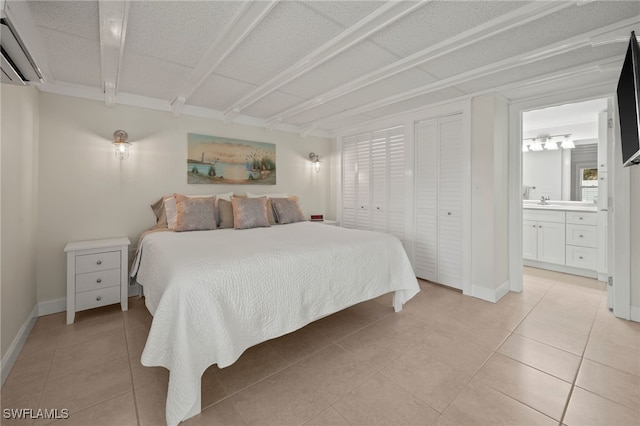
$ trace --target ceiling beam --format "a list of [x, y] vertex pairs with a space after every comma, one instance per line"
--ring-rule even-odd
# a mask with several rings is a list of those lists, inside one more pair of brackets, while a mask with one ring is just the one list
[[125, 42], [129, 11], [129, 0], [98, 0], [100, 43], [101, 68], [103, 88], [105, 95], [105, 106], [113, 106], [115, 103], [115, 97], [117, 93], [119, 84], [119, 79]]
[[[451, 99], [447, 99], [436, 103], [407, 110], [384, 117], [385, 120], [395, 117], [404, 117], [428, 108], [436, 108], [441, 106], [471, 99], [482, 95], [494, 93], [501, 93], [510, 90], [541, 85], [545, 85], [551, 82], [588, 74], [608, 72], [619, 69], [620, 64], [624, 58], [624, 54], [614, 57], [605, 59], [542, 75], [533, 77], [528, 79], [486, 89]], [[364, 129], [370, 129], [372, 125], [378, 124], [382, 118], [378, 117], [352, 125], [330, 131], [328, 136], [333, 137], [360, 132]], [[616, 80], [606, 81], [603, 80], [602, 84], [611, 84], [613, 89]], [[548, 96], [548, 92], [540, 95], [543, 96]]]
[[244, 1], [224, 27], [206, 51], [198, 63], [187, 76], [172, 102], [180, 98], [189, 99], [193, 94], [217, 68], [256, 27], [273, 8], [278, 3], [274, 1]]
[[327, 42], [282, 71], [249, 93], [225, 110], [225, 114], [235, 109], [242, 110], [266, 96], [299, 76], [310, 71], [332, 58], [395, 22], [431, 0], [422, 0], [417, 2], [409, 2], [389, 1], [364, 18], [348, 28]]
[[573, 2], [534, 2], [493, 19], [487, 22], [451, 37], [436, 44], [355, 79], [314, 97], [267, 118], [268, 122], [277, 118], [282, 119], [295, 115], [342, 96], [382, 80], [469, 45], [556, 12], [574, 4]]
[[368, 104], [352, 108], [302, 125], [316, 124], [329, 122], [343, 119], [382, 107], [427, 94], [449, 87], [483, 77], [488, 75], [531, 63], [574, 50], [589, 46], [594, 46], [610, 42], [628, 42], [628, 39], [620, 36], [637, 25], [637, 18], [632, 18], [564, 40], [548, 46], [523, 53], [519, 55], [440, 80], [387, 97]]

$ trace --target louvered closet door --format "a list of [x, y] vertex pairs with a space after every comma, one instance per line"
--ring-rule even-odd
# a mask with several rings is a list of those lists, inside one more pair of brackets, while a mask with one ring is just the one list
[[371, 201], [371, 230], [386, 232], [388, 228], [387, 223], [387, 197], [388, 193], [387, 188], [388, 177], [387, 150], [387, 143], [388, 131], [373, 132], [370, 148], [371, 160], [371, 178], [372, 182]]
[[388, 232], [398, 237], [404, 244], [405, 238], [405, 203], [406, 199], [405, 190], [405, 146], [404, 127], [389, 128], [387, 144], [388, 178], [388, 185], [387, 189], [388, 199], [387, 215], [388, 225]]
[[356, 137], [350, 137], [343, 140], [342, 155], [342, 226], [348, 228], [356, 228], [356, 141]]
[[416, 223], [415, 230], [414, 267], [417, 277], [436, 282], [438, 281], [438, 153], [438, 142], [439, 137], [438, 120], [430, 120], [416, 124], [415, 133], [416, 160], [415, 167], [415, 219]]
[[439, 219], [438, 228], [438, 282], [462, 290], [462, 203], [463, 185], [462, 160], [460, 154], [463, 150], [462, 141], [462, 115], [457, 115], [440, 119], [439, 130], [439, 162], [438, 169], [439, 173], [438, 186]]
[[357, 173], [356, 202], [356, 227], [359, 229], [370, 229], [371, 223], [371, 157], [370, 144], [371, 138], [370, 134], [357, 136], [356, 149]]

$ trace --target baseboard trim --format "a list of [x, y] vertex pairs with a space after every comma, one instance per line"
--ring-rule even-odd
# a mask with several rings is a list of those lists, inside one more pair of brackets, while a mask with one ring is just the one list
[[632, 305], [630, 309], [630, 317], [631, 321], [640, 322], [640, 306], [634, 306]]
[[38, 316], [44, 316], [66, 311], [66, 297], [62, 298], [40, 302], [38, 305]]
[[476, 285], [472, 285], [472, 296], [487, 301], [494, 303], [498, 301], [507, 294], [510, 290], [510, 284], [509, 279], [502, 284], [496, 288], [492, 289]]
[[557, 272], [565, 273], [582, 276], [590, 278], [598, 279], [598, 274], [595, 270], [591, 270], [563, 265], [555, 264], [544, 262], [535, 261], [527, 259], [523, 259], [523, 265], [543, 269], [551, 270]]
[[32, 329], [36, 322], [38, 315], [38, 305], [35, 305], [27, 320], [24, 322], [10, 346], [4, 357], [2, 358], [0, 366], [1, 384], [3, 386], [16, 361]]

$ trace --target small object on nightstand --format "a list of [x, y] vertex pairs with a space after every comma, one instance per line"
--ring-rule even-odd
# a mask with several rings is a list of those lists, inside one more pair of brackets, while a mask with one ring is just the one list
[[313, 221], [323, 221], [323, 215], [321, 214], [313, 215], [313, 213], [310, 217], [310, 220]]
[[66, 245], [64, 250], [67, 254], [67, 324], [73, 324], [75, 317], [75, 312], [112, 304], [120, 303], [123, 311], [128, 310], [128, 247], [130, 243], [129, 239], [125, 237], [108, 239], [71, 242]]

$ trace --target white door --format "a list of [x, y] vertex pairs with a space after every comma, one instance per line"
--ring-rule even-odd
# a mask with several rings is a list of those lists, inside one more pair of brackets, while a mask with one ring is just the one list
[[370, 145], [371, 183], [372, 187], [371, 196], [371, 230], [382, 232], [387, 232], [387, 207], [388, 163], [388, 156], [387, 152], [388, 146], [387, 141], [388, 131], [384, 130], [373, 133]]
[[357, 177], [356, 170], [357, 165], [356, 160], [356, 137], [350, 137], [343, 140], [342, 155], [342, 226], [348, 228], [356, 228], [356, 181]]
[[430, 120], [416, 124], [415, 131], [415, 223], [414, 268], [417, 276], [424, 279], [437, 282], [438, 276], [438, 217], [437, 213], [438, 193], [438, 120]]
[[565, 264], [565, 256], [566, 252], [565, 241], [565, 224], [548, 222], [538, 222], [537, 236], [538, 248], [538, 261], [559, 264]]
[[533, 260], [537, 260], [537, 221], [523, 220], [523, 258]]
[[356, 227], [359, 229], [370, 229], [370, 206], [371, 188], [370, 141], [370, 134], [359, 135], [356, 145], [357, 177], [356, 208]]

